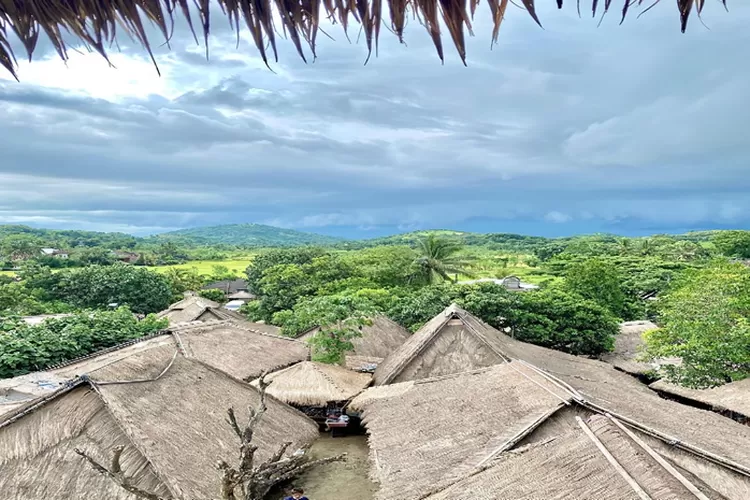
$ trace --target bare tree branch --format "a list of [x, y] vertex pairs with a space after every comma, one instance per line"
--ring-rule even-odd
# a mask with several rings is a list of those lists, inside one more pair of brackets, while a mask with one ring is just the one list
[[[258, 447], [252, 442], [255, 430], [267, 409], [266, 400], [266, 390], [270, 383], [265, 380], [266, 372], [258, 379], [258, 387], [260, 394], [260, 400], [257, 408], [250, 408], [247, 425], [241, 429], [233, 408], [228, 408], [226, 421], [240, 440], [240, 454], [238, 468], [233, 467], [224, 460], [219, 460], [215, 466], [221, 474], [220, 495], [221, 500], [262, 500], [275, 485], [293, 478], [315, 466], [345, 459], [346, 454], [313, 461], [307, 461], [307, 447], [285, 457], [292, 442], [285, 442], [267, 460], [256, 466], [255, 457]], [[120, 462], [124, 447], [118, 446], [113, 451], [110, 467], [106, 468], [85, 452], [78, 449], [74, 451], [88, 461], [94, 470], [109, 477], [122, 488], [133, 494], [140, 500], [175, 500], [167, 497], [161, 497], [138, 488], [131, 483], [131, 479], [125, 476]], [[238, 488], [241, 492], [238, 497]]]
[[124, 449], [124, 446], [119, 446], [114, 449], [110, 470], [106, 468], [83, 450], [77, 448], [73, 451], [88, 461], [94, 470], [109, 477], [123, 489], [133, 494], [138, 498], [142, 500], [175, 500], [168, 497], [161, 497], [141, 489], [131, 484], [129, 478], [126, 478], [122, 472], [120, 462], [120, 457]]

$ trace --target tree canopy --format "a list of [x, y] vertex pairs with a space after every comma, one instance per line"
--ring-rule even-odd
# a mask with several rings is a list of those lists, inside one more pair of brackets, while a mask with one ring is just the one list
[[667, 295], [660, 300], [660, 320], [663, 327], [646, 333], [647, 352], [653, 357], [676, 357], [682, 359], [679, 365], [665, 365], [664, 372], [671, 381], [692, 387], [711, 387], [750, 376], [750, 269], [741, 265], [717, 261], [708, 268], [687, 271], [675, 283]]

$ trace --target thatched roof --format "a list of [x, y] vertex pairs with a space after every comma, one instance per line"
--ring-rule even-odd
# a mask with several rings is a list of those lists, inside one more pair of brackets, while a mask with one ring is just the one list
[[385, 358], [376, 370], [374, 379], [376, 385], [433, 377], [485, 367], [504, 362], [507, 358], [497, 346], [500, 333], [453, 304], [428, 322], [397, 349]]
[[[499, 498], [525, 499], [552, 498], [563, 500], [598, 499], [643, 500], [638, 491], [644, 492], [647, 498], [657, 500], [671, 500], [697, 498], [692, 492], [652, 457], [610, 419], [600, 415], [592, 415], [556, 434], [554, 438], [536, 439], [532, 436], [529, 443], [499, 456], [489, 468], [465, 479], [428, 498], [432, 500], [493, 500]], [[709, 498], [725, 498], [697, 478], [691, 478], [690, 483]], [[572, 415], [564, 415], [572, 422]], [[646, 439], [639, 435], [636, 439]], [[626, 477], [635, 484], [630, 484]]]
[[369, 389], [352, 401], [352, 407], [364, 410], [364, 421], [370, 435], [370, 445], [375, 467], [374, 475], [381, 487], [378, 499], [417, 499], [427, 491], [447, 486], [462, 478], [500, 447], [543, 417], [561, 409], [570, 398], [565, 392], [540, 379], [541, 386], [532, 380], [540, 378], [520, 363], [507, 363], [487, 369], [440, 378], [414, 381]]
[[[587, 400], [576, 391], [525, 362], [513, 361], [477, 371], [370, 388], [352, 401], [351, 406], [364, 411], [364, 422], [369, 432], [374, 478], [381, 484], [377, 500], [447, 499], [556, 498], [575, 500], [586, 498], [631, 499], [639, 498], [599, 449], [586, 442], [575, 417], [583, 416], [592, 431], [627, 472], [655, 500], [691, 498], [667, 470], [650, 458], [637, 442], [612, 426], [609, 420], [597, 423], [596, 415], [603, 415], [607, 411], [587, 406]], [[731, 456], [728, 435], [736, 446], [747, 447], [750, 443], [749, 429], [723, 417], [687, 407], [676, 415], [660, 413], [681, 407], [671, 402], [672, 407], [655, 409], [665, 426], [653, 432], [631, 420], [632, 415], [617, 419], [643, 442], [674, 463], [711, 498], [744, 499], [750, 492], [750, 459], [744, 451]], [[708, 461], [697, 447], [685, 453], [679, 447], [689, 448], [696, 434], [713, 434], [718, 438], [706, 452], [720, 452], [725, 459], [738, 458], [746, 470], [744, 476], [728, 465]], [[659, 432], [667, 428], [681, 430], [667, 437]], [[611, 373], [633, 379], [604, 365]], [[653, 401], [643, 399], [644, 412]], [[725, 442], [722, 450], [716, 444], [719, 439]]]
[[653, 371], [658, 368], [657, 364], [646, 363], [638, 360], [644, 345], [644, 341], [642, 335], [647, 331], [656, 329], [657, 325], [649, 321], [633, 321], [621, 323], [619, 333], [615, 339], [615, 347], [613, 351], [600, 356], [600, 359], [614, 366], [618, 369], [630, 374], [637, 375], [646, 374]]
[[206, 321], [229, 320], [244, 321], [247, 319], [239, 313], [225, 309], [220, 304], [205, 298], [195, 295], [191, 295], [173, 304], [167, 309], [158, 313], [156, 317], [163, 318], [167, 318], [171, 325], [176, 325], [196, 321]]
[[[11, 33], [20, 40], [30, 57], [35, 48], [40, 32], [46, 32], [63, 60], [67, 57], [66, 36], [68, 32], [106, 57], [106, 50], [113, 45], [116, 33], [126, 31], [150, 53], [152, 44], [160, 45], [170, 37], [174, 16], [183, 16], [194, 30], [208, 39], [212, 11], [208, 0], [197, 2], [191, 15], [187, 0], [123, 0], [115, 2], [84, 0], [25, 0], [21, 2], [0, 2], [0, 64], [14, 74], [15, 64], [9, 37]], [[308, 45], [314, 58], [320, 18], [328, 18], [341, 24], [345, 31], [352, 20], [362, 25], [364, 40], [369, 50], [376, 49], [383, 19], [383, 3], [379, 1], [364, 1], [358, 4], [343, 2], [298, 2], [283, 4], [288, 11], [281, 15], [275, 12], [271, 2], [216, 0], [238, 32], [242, 21], [247, 26], [264, 61], [268, 58], [267, 50], [270, 45], [272, 59], [276, 59], [276, 39], [282, 27], [296, 47], [300, 56], [306, 61], [303, 45]], [[426, 28], [436, 47], [439, 57], [443, 58], [441, 22], [445, 24], [461, 59], [465, 61], [465, 33], [472, 33], [471, 20], [479, 1], [449, 4], [435, 0], [389, 2], [390, 29], [401, 41], [408, 16], [413, 13]], [[617, 2], [592, 0], [592, 12], [603, 14], [613, 7], [623, 19], [630, 10], [646, 10], [651, 3], [640, 0], [621, 0]], [[489, 13], [493, 20], [492, 40], [496, 40], [508, 5], [508, 0], [489, 0]], [[677, 0], [683, 32], [692, 10], [701, 11], [705, 0]], [[165, 39], [149, 40], [143, 24], [146, 19], [158, 26]], [[534, 0], [521, 0], [532, 18], [538, 23]], [[564, 0], [557, 0], [558, 7], [562, 7]]]
[[[219, 490], [219, 476], [214, 466], [218, 459], [234, 461], [238, 455], [238, 440], [225, 420], [226, 410], [232, 406], [242, 419], [247, 419], [247, 408], [258, 403], [259, 395], [256, 389], [200, 362], [180, 355], [174, 345], [163, 345], [135, 354], [93, 372], [89, 380], [81, 379], [42, 400], [36, 400], [0, 418], [0, 489], [7, 500], [67, 500], [73, 498], [101, 498], [120, 500], [134, 500], [110, 480], [94, 471], [73, 450], [79, 447], [106, 464], [114, 447], [120, 445], [125, 447], [122, 463], [126, 475], [133, 477], [137, 485], [154, 493], [179, 499], [216, 497]], [[267, 414], [258, 427], [255, 442], [261, 457], [267, 458], [285, 441], [293, 441], [292, 450], [310, 443], [317, 435], [316, 425], [302, 414], [273, 398], [269, 398]]]
[[[357, 373], [339, 366], [308, 361], [304, 361], [282, 370], [270, 374], [265, 378], [272, 383], [268, 388], [267, 392], [283, 402], [300, 406], [323, 406], [330, 402], [336, 402], [347, 401], [363, 391], [371, 383], [371, 376], [363, 373]], [[253, 385], [257, 385], [257, 381], [253, 381]]]
[[728, 411], [740, 416], [750, 419], [750, 378], [708, 389], [692, 389], [669, 383], [663, 380], [658, 381], [650, 385], [652, 389], [670, 396], [675, 396], [706, 405], [716, 411], [723, 412]]
[[[708, 457], [721, 465], [720, 471], [740, 471], [750, 477], [750, 427], [741, 425], [720, 415], [663, 399], [636, 379], [602, 362], [578, 357], [517, 341], [493, 329], [468, 313], [454, 306], [450, 308], [451, 315], [460, 317], [461, 323], [483, 333], [484, 338], [492, 345], [492, 350], [511, 360], [519, 360], [549, 381], [569, 391], [578, 405], [592, 412], [609, 412], [641, 431], [656, 438], [663, 452], [698, 474], [705, 466], [697, 456]], [[389, 421], [393, 433], [401, 433], [401, 417], [396, 417], [401, 409], [388, 408], [378, 417], [377, 401], [388, 399], [394, 389], [399, 400], [422, 387], [422, 380], [414, 380], [406, 390], [399, 384], [367, 390], [352, 402], [353, 407], [363, 407], [367, 425], [379, 418]], [[447, 422], [464, 410], [450, 406], [453, 397], [448, 393], [442, 403], [432, 405], [419, 393], [410, 404], [418, 404], [421, 410], [431, 414], [436, 421], [440, 421], [443, 410]], [[503, 389], [501, 384], [491, 389], [478, 384], [474, 388], [467, 383], [461, 389], [463, 396], [458, 401], [462, 406], [466, 399], [481, 399], [485, 392], [492, 395]], [[725, 495], [722, 484], [733, 484], [729, 489], [748, 488], [744, 491], [750, 496], [750, 483], [745, 478], [737, 485], [730, 479], [719, 477], [723, 472], [711, 471], [711, 487]], [[497, 405], [516, 405], [516, 400], [498, 397]], [[489, 371], [504, 369], [505, 364], [500, 364]], [[449, 357], [452, 353], [446, 349], [442, 356]], [[376, 398], [371, 393], [376, 390], [381, 391]], [[378, 439], [371, 428], [374, 443]], [[386, 367], [388, 358], [378, 369]], [[750, 498], [736, 495], [728, 498]], [[484, 419], [484, 413], [479, 413], [480, 420]], [[440, 391], [450, 392], [444, 388]]]
[[174, 327], [164, 333], [124, 343], [43, 371], [0, 381], [0, 415], [12, 409], [19, 403], [52, 392], [62, 384], [81, 375], [91, 374], [142, 352], [165, 346], [171, 349], [180, 347], [184, 354], [221, 370], [238, 379], [253, 380], [263, 373], [286, 367], [309, 358], [309, 349], [304, 343], [285, 337], [269, 334], [255, 328], [257, 324], [226, 322], [197, 322]]

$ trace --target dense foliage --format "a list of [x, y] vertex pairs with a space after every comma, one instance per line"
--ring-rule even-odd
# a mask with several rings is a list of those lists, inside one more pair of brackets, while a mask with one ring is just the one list
[[0, 378], [11, 377], [43, 369], [48, 366], [66, 361], [133, 339], [153, 333], [167, 326], [166, 320], [158, 320], [152, 315], [141, 321], [137, 320], [127, 308], [119, 308], [115, 311], [95, 312], [83, 312], [67, 317], [49, 319], [39, 325], [31, 326], [20, 320], [0, 319]]
[[146, 269], [122, 264], [110, 266], [91, 266], [83, 268], [68, 269], [49, 275], [50, 286], [46, 289], [52, 299], [60, 300], [79, 308], [106, 308], [113, 304], [120, 306], [128, 306], [133, 312], [146, 314], [157, 312], [167, 308], [173, 298], [173, 292], [166, 278], [159, 274]]
[[660, 318], [662, 327], [646, 334], [648, 351], [653, 357], [678, 357], [683, 361], [677, 365], [666, 365], [664, 369], [668, 378], [675, 382], [692, 387], [711, 387], [750, 376], [750, 269], [741, 265], [719, 261], [706, 268], [687, 272], [675, 283], [671, 291], [660, 300]]
[[[146, 313], [160, 310], [189, 290], [199, 290], [209, 282], [236, 278], [239, 270], [247, 266], [248, 288], [259, 297], [242, 308], [250, 318], [279, 324], [287, 335], [295, 335], [317, 325], [325, 331], [316, 350], [322, 360], [337, 361], [367, 316], [381, 312], [413, 331], [453, 302], [520, 339], [575, 354], [594, 355], [611, 348], [618, 320], [653, 319], [664, 327], [652, 335], [651, 350], [656, 353], [685, 356], [683, 367], [669, 374], [674, 380], [691, 385], [709, 385], [744, 376], [743, 360], [735, 352], [741, 345], [746, 315], [737, 304], [739, 295], [726, 298], [727, 291], [737, 289], [733, 273], [715, 272], [712, 276], [725, 295], [714, 293], [715, 309], [705, 292], [687, 285], [697, 274], [713, 268], [712, 259], [746, 259], [750, 253], [750, 231], [727, 231], [626, 238], [603, 234], [554, 239], [500, 233], [476, 234], [447, 231], [425, 231], [360, 242], [340, 241], [256, 225], [237, 225], [182, 231], [143, 239], [120, 234], [38, 230], [21, 226], [0, 226], [0, 266], [15, 270], [16, 279], [0, 275], [0, 317], [109, 308], [111, 304], [127, 305], [133, 312]], [[542, 288], [537, 292], [514, 293], [491, 283], [464, 285], [450, 282], [469, 278], [502, 278], [513, 274]], [[689, 311], [700, 311], [699, 303], [712, 312], [694, 323], [694, 331], [677, 319], [690, 317]], [[41, 248], [61, 248], [69, 258], [42, 255]], [[219, 290], [199, 292], [217, 301], [225, 299]], [[171, 265], [153, 273], [142, 265]], [[719, 328], [730, 333], [731, 341], [715, 335]], [[294, 246], [304, 242], [327, 246]]]

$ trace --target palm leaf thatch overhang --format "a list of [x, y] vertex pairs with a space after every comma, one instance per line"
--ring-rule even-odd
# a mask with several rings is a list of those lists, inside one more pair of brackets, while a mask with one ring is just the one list
[[[93, 471], [74, 450], [79, 449], [103, 463], [107, 463], [114, 449], [121, 446], [123, 472], [140, 488], [161, 496], [179, 499], [215, 497], [221, 483], [214, 466], [217, 460], [235, 460], [239, 443], [225, 419], [227, 409], [234, 408], [240, 419], [247, 419], [249, 407], [257, 406], [261, 397], [257, 389], [195, 359], [185, 357], [175, 344], [164, 344], [132, 355], [96, 369], [86, 376], [75, 379], [54, 393], [33, 401], [0, 418], [0, 490], [8, 500], [60, 500], [72, 498], [105, 498], [115, 500], [131, 500], [132, 496], [106, 477]], [[267, 417], [261, 421], [254, 439], [259, 455], [269, 459], [283, 442], [292, 442], [291, 451], [307, 446], [318, 436], [317, 426], [300, 412], [269, 396], [267, 400]]]
[[221, 370], [235, 378], [246, 381], [253, 380], [263, 373], [281, 369], [302, 361], [309, 359], [309, 349], [303, 342], [267, 333], [254, 327], [263, 326], [247, 322], [240, 323], [228, 321], [202, 322], [198, 321], [170, 328], [157, 334], [129, 341], [68, 362], [52, 366], [43, 371], [0, 381], [0, 415], [13, 410], [25, 402], [46, 394], [80, 376], [92, 373], [142, 352], [167, 346], [181, 349], [184, 355], [202, 362]]
[[[475, 371], [370, 388], [354, 399], [350, 406], [363, 412], [363, 421], [368, 430], [374, 476], [381, 486], [376, 500], [488, 500], [498, 498], [559, 498], [568, 500], [590, 498], [667, 500], [677, 498], [746, 499], [750, 493], [750, 429], [718, 415], [664, 400], [647, 390], [635, 401], [630, 388], [623, 388], [624, 403], [604, 401], [527, 362], [515, 360]], [[638, 384], [633, 378], [598, 363], [611, 373]], [[587, 379], [592, 372], [578, 374], [579, 379]], [[692, 488], [704, 495], [695, 497]]]
[[[61, 58], [67, 59], [66, 33], [70, 34], [106, 58], [108, 48], [114, 45], [117, 32], [125, 32], [141, 44], [153, 59], [152, 47], [163, 42], [148, 39], [146, 24], [150, 21], [157, 26], [167, 43], [172, 36], [174, 17], [183, 16], [197, 41], [199, 32], [207, 44], [212, 21], [210, 0], [117, 0], [12, 0], [0, 2], [0, 64], [15, 76], [16, 61], [9, 37], [14, 36], [22, 43], [30, 59], [42, 32], [48, 36]], [[361, 25], [369, 54], [377, 48], [383, 17], [384, 2], [380, 0], [215, 0], [239, 35], [241, 22], [247, 27], [262, 58], [268, 64], [267, 45], [271, 49], [273, 57], [277, 61], [277, 18], [302, 59], [306, 61], [303, 44], [307, 44], [314, 58], [321, 16], [339, 23], [346, 32], [352, 20]], [[390, 16], [390, 30], [402, 41], [407, 18], [411, 13], [426, 28], [442, 61], [443, 53], [441, 18], [462, 60], [466, 60], [465, 31], [472, 35], [472, 22], [479, 0], [452, 2], [445, 0], [388, 0], [387, 5]], [[591, 13], [603, 15], [613, 8], [619, 10], [623, 20], [632, 9], [647, 10], [660, 1], [628, 0], [591, 0]], [[492, 40], [496, 40], [510, 0], [488, 0], [493, 25]], [[692, 11], [701, 13], [706, 0], [677, 0], [681, 28], [684, 33]], [[534, 0], [520, 0], [530, 15], [541, 27]], [[556, 0], [557, 8], [562, 8], [564, 0]]]
[[[363, 391], [371, 383], [371, 374], [357, 373], [346, 368], [339, 366], [308, 361], [304, 361], [266, 376], [266, 380], [270, 383], [267, 392], [283, 402], [298, 406], [311, 406], [318, 407], [325, 406], [330, 402], [347, 402]], [[257, 387], [257, 380], [251, 383]]]

